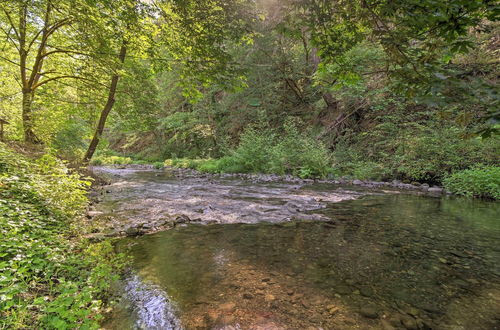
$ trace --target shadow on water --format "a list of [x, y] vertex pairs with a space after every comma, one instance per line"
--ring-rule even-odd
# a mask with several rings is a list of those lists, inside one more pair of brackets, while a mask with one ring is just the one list
[[209, 225], [191, 225], [135, 239], [122, 239], [117, 246], [134, 257], [133, 268], [144, 282], [164, 290], [178, 306], [178, 317], [186, 329], [228, 328], [259, 329], [343, 329], [362, 328], [385, 329], [500, 329], [500, 203], [450, 198], [434, 198], [406, 195], [370, 195], [359, 199], [330, 204], [318, 212], [330, 219], [326, 221], [298, 221], [275, 223]]

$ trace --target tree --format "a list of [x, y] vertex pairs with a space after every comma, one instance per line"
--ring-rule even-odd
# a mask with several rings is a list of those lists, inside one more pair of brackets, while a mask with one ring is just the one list
[[[41, 141], [34, 132], [33, 103], [37, 90], [48, 84], [65, 79], [86, 79], [78, 73], [86, 56], [86, 46], [82, 41], [81, 34], [82, 30], [75, 26], [95, 16], [97, 11], [93, 8], [93, 4], [83, 0], [69, 0], [63, 1], [43, 0], [37, 1], [13, 0], [0, 3], [0, 31], [5, 37], [5, 42], [16, 50], [16, 56], [0, 55], [0, 59], [6, 64], [15, 65], [18, 69], [16, 80], [20, 87], [22, 95], [22, 120], [25, 140], [32, 143]], [[63, 61], [67, 65], [59, 65]]]
[[[461, 0], [445, 1], [423, 0], [334, 0], [291, 0], [291, 5], [303, 14], [303, 24], [308, 27], [313, 41], [324, 64], [341, 64], [341, 60], [345, 54], [362, 41], [369, 41], [382, 47], [385, 52], [385, 72], [399, 86], [399, 90], [412, 97], [418, 97], [433, 104], [453, 102], [456, 96], [447, 97], [443, 91], [450, 84], [460, 84], [458, 77], [462, 74], [450, 65], [457, 54], [466, 54], [473, 46], [469, 36], [471, 29], [477, 29], [481, 22], [498, 20], [500, 11], [497, 2], [492, 0]], [[476, 97], [480, 93], [465, 82], [460, 88], [471, 98], [475, 98], [477, 102], [482, 102], [487, 110], [483, 120], [493, 119], [500, 120], [498, 113], [495, 109], [498, 105], [498, 98], [495, 102], [491, 97]], [[482, 94], [495, 94], [497, 87], [482, 83], [479, 88], [490, 91]], [[492, 133], [487, 129], [486, 134]]]
[[[241, 21], [235, 19], [239, 9], [245, 6], [246, 2], [237, 0], [229, 1], [189, 1], [163, 0], [154, 2], [150, 5], [132, 0], [125, 3], [124, 9], [118, 16], [119, 20], [117, 24], [122, 42], [118, 57], [121, 70], [128, 52], [132, 49], [137, 55], [146, 53], [145, 60], [159, 54], [158, 49], [169, 53], [170, 57], [163, 64], [163, 69], [168, 69], [171, 65], [167, 62], [172, 59], [182, 66], [182, 82], [187, 97], [196, 98], [198, 86], [201, 84], [206, 86], [214, 82], [229, 85], [228, 72], [233, 72], [230, 63], [230, 57], [225, 47], [225, 42], [228, 38], [237, 39], [243, 32]], [[95, 152], [105, 127], [106, 121], [113, 107], [120, 77], [119, 73], [115, 72], [112, 77], [107, 101], [102, 111], [94, 134], [83, 160], [87, 164]]]

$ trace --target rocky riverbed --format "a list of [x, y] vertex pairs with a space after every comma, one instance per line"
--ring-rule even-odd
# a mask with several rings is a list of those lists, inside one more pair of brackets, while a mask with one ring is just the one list
[[129, 328], [154, 329], [469, 329], [491, 330], [500, 327], [500, 228], [498, 203], [451, 197], [430, 196], [422, 191], [401, 192], [388, 184], [363, 187], [324, 181], [316, 182], [288, 177], [262, 176], [221, 176], [204, 175], [188, 170], [168, 170], [97, 168], [97, 172], [112, 182], [94, 193], [95, 204], [86, 219], [98, 228], [107, 228], [105, 233], [94, 233], [93, 240], [108, 235], [128, 236], [117, 241], [117, 248], [133, 258], [131, 274], [123, 282], [123, 301], [103, 325], [105, 329]]
[[[323, 208], [330, 203], [353, 199], [366, 194], [389, 193], [395, 194], [399, 193], [426, 194], [438, 196], [445, 192], [441, 187], [430, 187], [426, 184], [420, 185], [408, 184], [395, 180], [391, 182], [379, 182], [341, 179], [337, 180], [321, 180], [301, 179], [297, 177], [261, 174], [205, 174], [187, 169], [167, 168], [156, 170], [146, 164], [109, 167], [95, 167], [91, 169], [94, 174], [106, 180], [110, 183], [96, 187], [92, 193], [92, 203], [87, 213], [87, 217], [94, 225], [96, 233], [91, 234], [91, 239], [100, 240], [107, 236], [135, 236], [170, 229], [180, 224], [193, 223], [215, 224], [226, 223], [254, 223], [260, 221], [279, 222], [292, 220], [296, 218], [314, 220], [328, 220], [320, 215], [309, 212]], [[147, 182], [147, 188], [143, 185]]]

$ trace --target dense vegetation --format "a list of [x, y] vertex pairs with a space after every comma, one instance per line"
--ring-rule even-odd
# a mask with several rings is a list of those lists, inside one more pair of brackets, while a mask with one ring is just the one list
[[110, 286], [122, 262], [119, 256], [115, 255], [109, 242], [90, 244], [83, 236], [87, 226], [75, 216], [82, 213], [87, 201], [86, 192], [89, 182], [81, 179], [79, 175], [70, 172], [64, 164], [49, 152], [36, 159], [27, 158], [0, 144], [0, 231], [2, 239], [0, 243], [0, 328], [97, 328], [101, 317], [101, 309], [108, 298]]
[[[0, 323], [5, 328], [96, 328], [114, 267], [120, 263], [107, 242], [91, 246], [74, 226], [86, 203], [87, 181], [68, 169], [62, 159], [73, 165], [147, 163], [194, 168], [208, 173], [239, 172], [290, 174], [305, 178], [344, 176], [364, 180], [399, 180], [444, 185], [448, 190], [466, 196], [500, 199], [498, 61], [500, 32], [498, 3], [491, 0], [352, 0], [202, 0], [60, 0], [13, 0], [0, 2], [0, 119], [6, 144], [0, 143]], [[6, 145], [39, 150], [28, 156]]]
[[[31, 6], [21, 1], [2, 5], [1, 20], [5, 38], [2, 42], [1, 116], [9, 121], [6, 133], [9, 138], [45, 143], [56, 149], [60, 156], [75, 161], [94, 159], [95, 164], [141, 161], [156, 162], [177, 158], [210, 159], [201, 169], [212, 172], [260, 172], [289, 173], [305, 177], [348, 176], [360, 179], [399, 179], [440, 184], [449, 174], [476, 166], [497, 165], [499, 152], [498, 129], [498, 6], [487, 0], [445, 2], [400, 0], [396, 1], [278, 1], [182, 2], [172, 1], [136, 2], [132, 0], [91, 2], [72, 0], [57, 5], [49, 0]], [[21, 81], [21, 89], [17, 88], [15, 81]]]

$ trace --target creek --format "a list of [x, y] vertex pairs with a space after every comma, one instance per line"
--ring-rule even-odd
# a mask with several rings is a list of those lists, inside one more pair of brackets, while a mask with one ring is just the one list
[[122, 282], [122, 301], [102, 326], [107, 329], [398, 329], [500, 329], [500, 203], [452, 197], [433, 197], [382, 189], [372, 190], [314, 182], [276, 182], [250, 181], [184, 172], [99, 168], [97, 172], [113, 179], [97, 207], [98, 211], [115, 218], [114, 229], [124, 232], [125, 224], [140, 223], [151, 228], [174, 214], [186, 217], [186, 223], [177, 223], [172, 229], [141, 236], [120, 238], [116, 248], [132, 257], [132, 271]]

